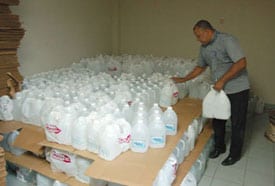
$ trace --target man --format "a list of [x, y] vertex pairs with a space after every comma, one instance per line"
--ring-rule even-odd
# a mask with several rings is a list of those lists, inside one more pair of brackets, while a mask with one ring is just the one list
[[[221, 33], [214, 29], [208, 21], [204, 20], [200, 20], [194, 25], [193, 30], [194, 34], [201, 45], [197, 65], [188, 75], [182, 78], [180, 77], [173, 77], [172, 79], [177, 83], [185, 82], [196, 77], [204, 71], [208, 66], [210, 67], [212, 79], [214, 83], [213, 88], [218, 91], [223, 89], [226, 93], [231, 103], [231, 122], [232, 128], [230, 152], [227, 158], [223, 160], [222, 165], [231, 165], [235, 163], [240, 159], [244, 140], [246, 117], [249, 93], [249, 83], [246, 68], [246, 59], [241, 48], [240, 47], [238, 41], [232, 36], [225, 33]], [[225, 140], [225, 126], [226, 120], [214, 119], [212, 121], [214, 132], [215, 149], [210, 154], [209, 158], [217, 158], [218, 156], [226, 151]]]

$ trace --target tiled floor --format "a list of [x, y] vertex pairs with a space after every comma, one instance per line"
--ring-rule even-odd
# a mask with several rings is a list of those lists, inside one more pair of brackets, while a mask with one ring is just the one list
[[231, 166], [222, 166], [221, 161], [227, 157], [228, 153], [229, 143], [227, 146], [227, 152], [216, 159], [211, 159], [207, 162], [207, 166], [206, 171], [199, 184], [199, 186], [275, 186], [275, 144], [267, 140], [263, 135], [268, 123], [268, 114], [262, 114], [260, 115], [256, 115], [249, 119], [247, 123], [246, 138], [244, 148], [244, 154], [241, 160], [235, 164]]

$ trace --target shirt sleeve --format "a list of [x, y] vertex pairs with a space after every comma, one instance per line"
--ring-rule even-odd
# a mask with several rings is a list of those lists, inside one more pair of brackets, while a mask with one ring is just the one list
[[235, 62], [236, 62], [242, 58], [245, 57], [245, 56], [242, 49], [241, 48], [238, 41], [235, 37], [231, 36], [231, 37], [226, 38], [225, 42], [223, 43], [225, 43], [225, 47], [228, 55], [234, 63]]
[[200, 67], [204, 67], [208, 66], [204, 58], [203, 59], [202, 48], [200, 48], [200, 50], [198, 58], [197, 65]]

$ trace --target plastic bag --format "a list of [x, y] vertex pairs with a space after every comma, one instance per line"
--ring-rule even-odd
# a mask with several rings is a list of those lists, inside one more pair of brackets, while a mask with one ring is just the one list
[[205, 97], [203, 101], [203, 109], [202, 107], [203, 112], [203, 116], [207, 118], [213, 118], [227, 120], [231, 115], [231, 105], [229, 100], [227, 96], [223, 90], [222, 90], [219, 92], [211, 88], [211, 89], [207, 95]]

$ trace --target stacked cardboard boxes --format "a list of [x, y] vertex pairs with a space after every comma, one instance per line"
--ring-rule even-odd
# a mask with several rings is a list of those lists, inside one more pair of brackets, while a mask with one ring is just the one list
[[[21, 28], [21, 24], [19, 20], [19, 16], [12, 14], [9, 6], [18, 5], [20, 0], [0, 0], [0, 95], [6, 95], [9, 93], [9, 89], [7, 83], [8, 82], [16, 88], [16, 92], [19, 88], [19, 84], [22, 80], [22, 77], [18, 70], [19, 65], [18, 61], [17, 52], [18, 47], [19, 49], [20, 42], [24, 35], [24, 29]], [[9, 73], [9, 75], [6, 74]]]

